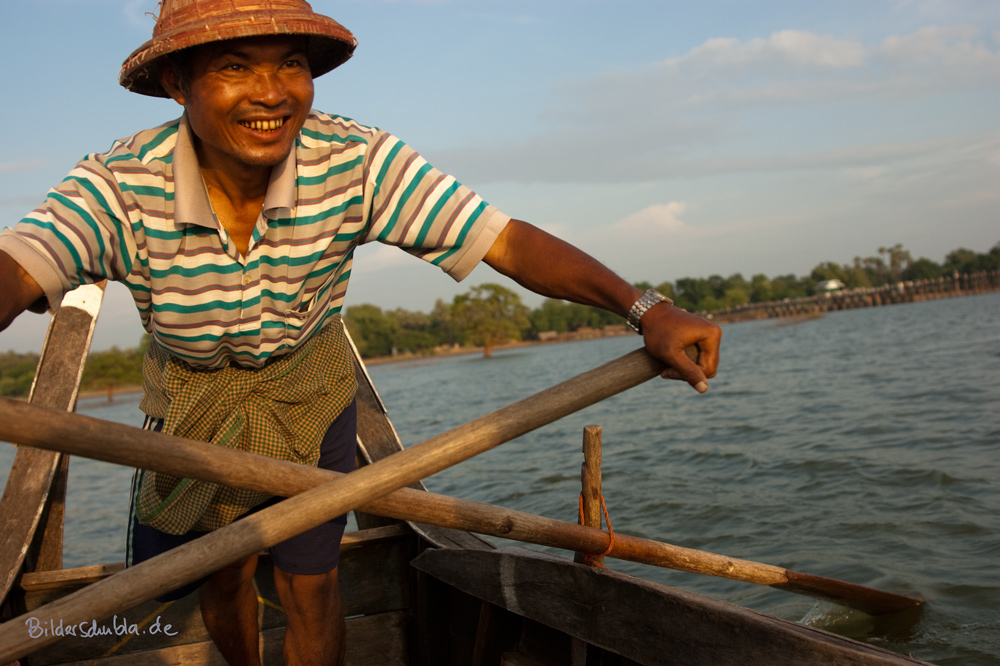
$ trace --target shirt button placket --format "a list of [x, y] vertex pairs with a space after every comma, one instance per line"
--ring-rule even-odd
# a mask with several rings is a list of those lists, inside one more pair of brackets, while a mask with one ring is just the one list
[[247, 301], [251, 299], [254, 294], [253, 277], [252, 272], [248, 267], [244, 266], [243, 274], [241, 279], [242, 285], [240, 323], [239, 330], [248, 330], [253, 328], [260, 324], [256, 320], [256, 312], [254, 307], [247, 307]]

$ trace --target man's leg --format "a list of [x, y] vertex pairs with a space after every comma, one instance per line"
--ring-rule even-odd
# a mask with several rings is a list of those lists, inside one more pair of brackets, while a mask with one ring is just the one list
[[[338, 586], [338, 570], [340, 558], [340, 544], [348, 516], [343, 515], [272, 547], [270, 551], [274, 564], [274, 579], [279, 598], [286, 614], [286, 630], [284, 644], [285, 665], [308, 665], [336, 666], [342, 663], [346, 648], [345, 631]], [[346, 473], [354, 469], [357, 435], [357, 406], [352, 402], [337, 418], [324, 436], [319, 463], [320, 468]]]
[[313, 575], [289, 574], [275, 567], [274, 578], [277, 591], [286, 615], [286, 627], [283, 650], [284, 666], [340, 666], [343, 662], [346, 649], [345, 624], [341, 608], [338, 584], [338, 570]]
[[228, 663], [232, 665], [260, 666], [259, 647], [258, 602], [253, 580], [257, 564], [257, 554], [222, 569], [210, 576], [200, 589], [200, 609], [205, 626], [213, 641]]

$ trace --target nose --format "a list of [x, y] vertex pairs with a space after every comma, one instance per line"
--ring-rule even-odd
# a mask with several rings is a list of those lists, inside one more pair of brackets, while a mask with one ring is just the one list
[[278, 71], [257, 71], [254, 76], [254, 83], [253, 88], [252, 101], [264, 104], [270, 106], [276, 106], [284, 101], [287, 95], [287, 88]]

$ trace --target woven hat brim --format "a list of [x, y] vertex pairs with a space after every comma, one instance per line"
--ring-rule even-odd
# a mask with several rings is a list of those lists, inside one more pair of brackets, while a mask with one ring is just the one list
[[311, 73], [314, 78], [326, 73], [347, 61], [353, 54], [357, 41], [348, 30], [335, 21], [321, 15], [298, 12], [271, 12], [266, 15], [241, 15], [195, 30], [187, 26], [156, 36], [135, 50], [123, 63], [119, 76], [119, 83], [132, 92], [155, 97], [170, 97], [161, 85], [159, 77], [159, 62], [162, 57], [191, 47], [209, 43], [240, 38], [279, 35], [299, 35], [308, 37], [308, 57]]

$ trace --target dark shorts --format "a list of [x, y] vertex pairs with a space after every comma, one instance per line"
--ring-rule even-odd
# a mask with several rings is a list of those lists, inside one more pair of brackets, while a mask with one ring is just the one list
[[[347, 521], [345, 514], [269, 548], [275, 566], [287, 573], [309, 575], [327, 573], [339, 565], [340, 543]], [[135, 499], [142, 471], [137, 469], [132, 482], [132, 498], [129, 513], [126, 564], [131, 566], [198, 538], [207, 532], [191, 531], [182, 535], [168, 534], [138, 522], [135, 515]], [[352, 402], [331, 425], [322, 441], [319, 464], [320, 468], [346, 473], [353, 471], [355, 465], [357, 421], [356, 403]], [[157, 598], [162, 602], [178, 599], [194, 591], [204, 583], [202, 579]], [[282, 501], [281, 496], [272, 498], [248, 511], [247, 515]], [[160, 430], [163, 424], [161, 420], [147, 417], [144, 429]]]

